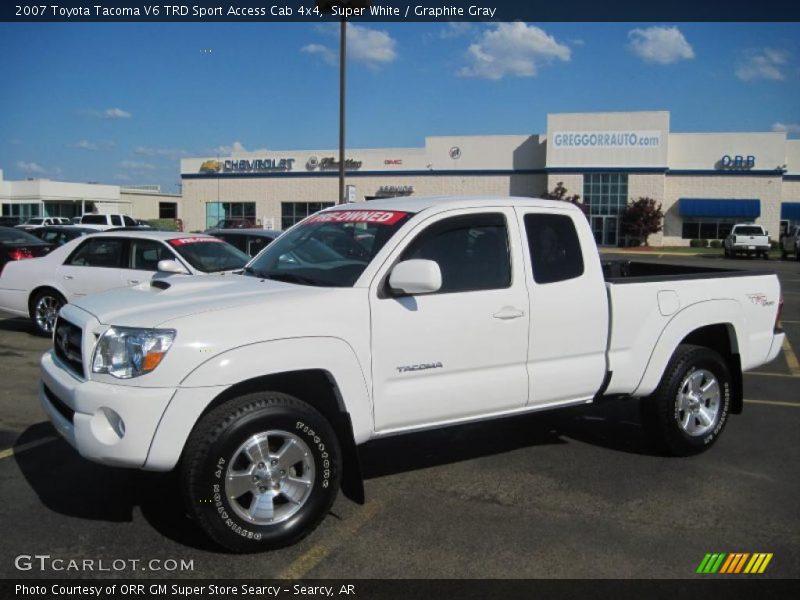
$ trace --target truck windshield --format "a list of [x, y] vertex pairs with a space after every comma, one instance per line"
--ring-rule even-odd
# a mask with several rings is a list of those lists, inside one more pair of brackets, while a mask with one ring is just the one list
[[368, 210], [333, 210], [312, 215], [290, 231], [278, 238], [245, 268], [244, 274], [248, 275], [306, 285], [329, 287], [352, 287], [369, 263], [392, 236], [413, 214], [408, 212]]

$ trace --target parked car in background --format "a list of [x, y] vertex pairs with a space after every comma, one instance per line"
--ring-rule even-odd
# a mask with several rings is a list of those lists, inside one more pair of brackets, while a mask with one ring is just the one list
[[765, 260], [769, 258], [770, 244], [770, 240], [767, 230], [757, 224], [750, 223], [746, 224], [736, 224], [724, 241], [724, 252], [726, 257], [734, 258], [739, 254], [762, 256]]
[[25, 230], [31, 230], [38, 227], [61, 225], [70, 225], [70, 220], [66, 218], [56, 217], [33, 217], [22, 223], [15, 226], [16, 227]]
[[252, 257], [257, 255], [260, 251], [266, 247], [283, 232], [282, 231], [259, 229], [213, 229], [205, 232], [210, 235], [220, 238], [245, 253]]
[[789, 233], [780, 239], [781, 258], [786, 259], [789, 255], [794, 254], [796, 260], [800, 261], [800, 226], [795, 226], [790, 228]]
[[15, 216], [0, 216], [0, 226], [7, 227], [14, 227], [22, 222], [21, 217]]
[[44, 257], [29, 261], [22, 269], [17, 265], [7, 265], [0, 276], [0, 309], [30, 318], [36, 332], [43, 335], [51, 335], [59, 309], [65, 304], [80, 297], [120, 287], [134, 286], [151, 280], [159, 270], [164, 274], [203, 275], [214, 273], [227, 273], [242, 269], [250, 257], [219, 239], [211, 236], [170, 232], [152, 232], [142, 230], [97, 233], [73, 240], [54, 250]]
[[258, 224], [254, 219], [240, 218], [231, 218], [229, 219], [223, 219], [217, 222], [211, 229], [236, 229], [259, 228]]
[[97, 230], [105, 230], [116, 227], [138, 227], [138, 223], [133, 218], [126, 215], [118, 214], [86, 214], [81, 217], [80, 225]]
[[36, 228], [28, 232], [44, 241], [52, 244], [56, 246], [61, 246], [70, 241], [79, 237], [97, 232], [97, 230], [83, 227], [59, 225], [60, 226], [48, 226]]
[[43, 241], [27, 232], [13, 227], [0, 227], [0, 277], [8, 263], [42, 256], [48, 253], [53, 247], [53, 245]]

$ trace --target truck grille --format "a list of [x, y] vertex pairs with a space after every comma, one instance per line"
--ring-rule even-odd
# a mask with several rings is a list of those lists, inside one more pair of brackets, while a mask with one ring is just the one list
[[82, 332], [80, 328], [60, 317], [57, 320], [54, 333], [54, 350], [56, 355], [68, 368], [81, 377], [85, 377], [82, 356]]

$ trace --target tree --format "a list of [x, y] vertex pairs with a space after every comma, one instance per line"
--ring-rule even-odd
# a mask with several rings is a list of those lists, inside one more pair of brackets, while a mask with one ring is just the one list
[[543, 199], [555, 200], [567, 202], [574, 204], [586, 215], [588, 215], [588, 208], [584, 203], [580, 201], [580, 196], [576, 194], [570, 196], [567, 189], [562, 182], [558, 182], [554, 190], [549, 192], [545, 192], [542, 196]]
[[662, 231], [663, 227], [663, 217], [662, 204], [649, 197], [640, 197], [638, 200], [630, 202], [621, 215], [621, 224], [623, 233], [641, 239], [644, 246], [648, 246], [648, 239], [649, 235]]

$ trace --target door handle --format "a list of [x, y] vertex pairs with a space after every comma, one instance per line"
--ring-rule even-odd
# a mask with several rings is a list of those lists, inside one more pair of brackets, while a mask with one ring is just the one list
[[70, 275], [64, 275], [63, 279], [64, 278], [66, 280], [73, 280], [74, 278], [74, 276]]
[[509, 306], [507, 306], [502, 308], [497, 312], [493, 314], [494, 318], [502, 320], [509, 320], [519, 318], [525, 315], [525, 311]]
[[139, 280], [135, 280], [131, 279], [127, 281], [129, 282], [128, 283], [132, 285], [136, 285], [140, 283], [140, 281]]

